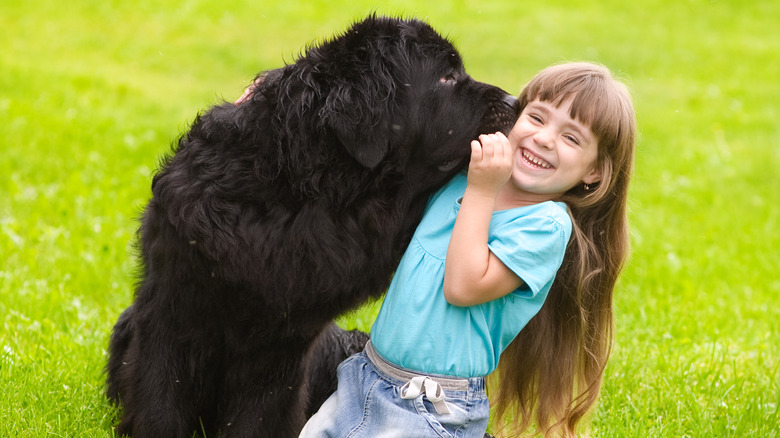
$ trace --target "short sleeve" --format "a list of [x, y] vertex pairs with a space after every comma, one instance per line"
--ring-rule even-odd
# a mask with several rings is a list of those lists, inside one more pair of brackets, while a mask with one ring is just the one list
[[523, 280], [526, 285], [514, 292], [522, 297], [533, 298], [541, 291], [549, 289], [562, 262], [571, 233], [571, 221], [567, 213], [555, 204], [551, 203], [552, 207], [543, 209], [543, 211], [521, 216], [497, 225], [492, 231], [488, 245], [492, 253]]

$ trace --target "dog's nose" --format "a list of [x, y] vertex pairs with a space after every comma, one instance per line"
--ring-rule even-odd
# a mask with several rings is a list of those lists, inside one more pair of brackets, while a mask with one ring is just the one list
[[516, 105], [517, 101], [517, 97], [513, 96], [514, 95], [507, 94], [503, 99], [504, 103], [505, 103], [511, 107], [513, 107]]

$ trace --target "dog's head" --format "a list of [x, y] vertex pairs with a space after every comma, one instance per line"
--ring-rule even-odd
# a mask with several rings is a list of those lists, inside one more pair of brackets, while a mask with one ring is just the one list
[[[467, 162], [470, 150], [469, 143], [481, 133], [508, 131], [518, 116], [512, 97], [497, 87], [475, 81], [465, 71], [461, 57], [453, 45], [427, 24], [418, 20], [370, 16], [334, 38], [309, 48], [295, 63], [268, 73], [261, 90], [270, 101], [279, 102], [274, 110], [284, 109], [283, 121], [291, 139], [295, 136], [311, 145], [313, 134], [326, 150], [309, 150], [313, 158], [329, 164], [334, 160], [322, 160], [323, 155], [334, 154], [348, 155], [347, 161], [369, 173], [398, 173], [422, 187], [441, 184]], [[300, 167], [302, 163], [299, 155], [293, 164]]]

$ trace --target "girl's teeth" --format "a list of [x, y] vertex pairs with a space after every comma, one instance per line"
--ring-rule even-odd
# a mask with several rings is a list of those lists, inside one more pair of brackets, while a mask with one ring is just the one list
[[525, 156], [527, 160], [541, 167], [545, 168], [549, 168], [551, 167], [548, 163], [544, 162], [537, 158], [527, 153], [522, 154]]

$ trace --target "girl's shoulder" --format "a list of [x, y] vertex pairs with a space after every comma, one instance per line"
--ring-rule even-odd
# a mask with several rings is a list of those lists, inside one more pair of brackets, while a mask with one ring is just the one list
[[556, 201], [547, 201], [536, 205], [538, 206], [538, 214], [547, 217], [552, 220], [559, 223], [563, 226], [570, 229], [572, 225], [571, 218], [568, 207], [565, 203]]
[[525, 227], [537, 227], [546, 225], [556, 227], [561, 227], [567, 234], [571, 234], [572, 223], [567, 206], [564, 202], [548, 201], [540, 203], [518, 207], [512, 209], [495, 212], [494, 219], [498, 219], [499, 221]]
[[439, 193], [448, 193], [455, 194], [460, 193], [460, 197], [464, 193], [467, 185], [467, 175], [466, 171], [461, 171], [451, 178], [439, 191]]
[[465, 191], [467, 183], [467, 174], [464, 172], [460, 172], [453, 177], [449, 181], [430, 197], [428, 204], [428, 210], [434, 203], [441, 202], [445, 202], [448, 206], [462, 197]]

